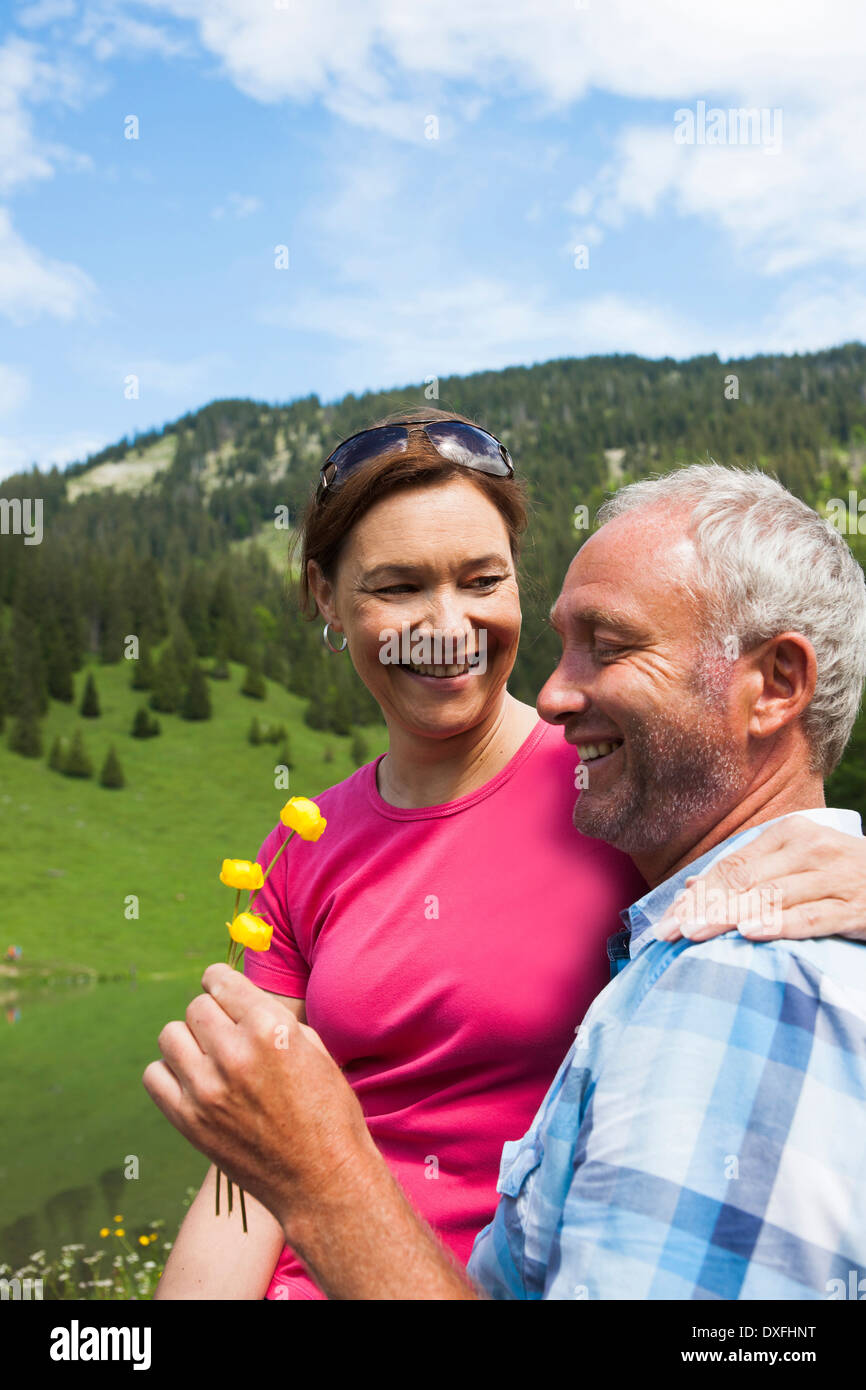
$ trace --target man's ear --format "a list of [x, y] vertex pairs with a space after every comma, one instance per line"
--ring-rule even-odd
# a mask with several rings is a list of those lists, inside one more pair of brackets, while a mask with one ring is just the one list
[[309, 588], [320, 612], [326, 623], [335, 631], [342, 631], [339, 622], [335, 605], [334, 585], [325, 576], [318, 562], [310, 559], [307, 564], [307, 576]]
[[814, 649], [810, 641], [799, 632], [786, 632], [762, 644], [749, 655], [757, 690], [749, 717], [749, 734], [760, 739], [770, 737], [799, 717], [813, 699], [817, 678], [817, 664]]

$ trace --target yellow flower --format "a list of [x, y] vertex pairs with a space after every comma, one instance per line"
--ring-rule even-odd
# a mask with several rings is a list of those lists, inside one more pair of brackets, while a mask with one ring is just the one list
[[123, 1216], [121, 1215], [115, 1215], [113, 1219], [117, 1223], [121, 1223], [123, 1220]]
[[139, 1244], [146, 1247], [149, 1243], [149, 1239], [146, 1235], [139, 1236]]
[[260, 865], [249, 860], [235, 859], [224, 859], [219, 880], [228, 886], [243, 890], [257, 890], [263, 886], [263, 871]]
[[242, 912], [230, 923], [226, 923], [233, 940], [249, 948], [259, 951], [267, 951], [270, 946], [273, 928], [261, 918], [249, 912]]
[[101, 1238], [105, 1238], [109, 1236], [110, 1232], [110, 1228], [104, 1227], [100, 1229], [99, 1234]]
[[327, 823], [326, 819], [322, 817], [317, 805], [309, 799], [301, 797], [294, 797], [289, 800], [279, 813], [282, 822], [300, 835], [302, 839], [310, 841], [318, 840], [324, 831]]
[[125, 1235], [125, 1231], [122, 1227], [115, 1230], [114, 1234], [119, 1237], [123, 1237]]
[[158, 1237], [156, 1233], [154, 1233], [149, 1236], [149, 1241], [152, 1242], [157, 1241]]

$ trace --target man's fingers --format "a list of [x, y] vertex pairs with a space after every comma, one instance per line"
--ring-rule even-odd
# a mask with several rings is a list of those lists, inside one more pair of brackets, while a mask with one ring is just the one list
[[325, 1055], [331, 1058], [331, 1055], [318, 1034], [313, 1028], [305, 1024], [298, 1024], [300, 1031], [309, 1042]]
[[221, 1041], [225, 1041], [227, 1032], [233, 1031], [235, 1026], [216, 1000], [208, 993], [197, 995], [188, 1005], [186, 1013], [186, 1024], [199, 1049], [211, 1056], [215, 1055]]
[[151, 1062], [146, 1068], [142, 1077], [143, 1085], [154, 1102], [173, 1123], [183, 1099], [183, 1092], [179, 1081], [164, 1060]]
[[216, 963], [207, 967], [202, 977], [202, 987], [217, 1003], [227, 1016], [236, 1022], [240, 1022], [252, 1010], [259, 1007], [266, 998], [265, 993], [239, 972], [223, 963]]
[[170, 1021], [161, 1031], [158, 1040], [158, 1045], [165, 1061], [182, 1089], [189, 1089], [190, 1079], [201, 1075], [204, 1054], [187, 1025], [179, 1021]]

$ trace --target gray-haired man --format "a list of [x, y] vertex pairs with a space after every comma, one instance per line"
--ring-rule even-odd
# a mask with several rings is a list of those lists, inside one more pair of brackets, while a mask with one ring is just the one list
[[702, 873], [772, 823], [796, 813], [859, 836], [859, 817], [824, 807], [823, 784], [850, 735], [866, 674], [866, 588], [843, 539], [769, 478], [710, 465], [622, 490], [573, 562], [552, 615], [564, 645], [560, 663], [540, 694], [537, 708], [585, 755], [589, 782], [575, 806], [575, 825], [628, 851], [652, 888], [630, 911], [618, 945], [623, 968], [590, 1009], [526, 1137], [504, 1147], [496, 1219], [478, 1236], [466, 1279], [408, 1205], [373, 1146], [355, 1098], [330, 1060], [298, 1026], [288, 1052], [267, 1048], [277, 1004], [263, 1003], [251, 984], [218, 966], [206, 972], [205, 987], [226, 1013], [224, 1054], [230, 1054], [234, 1026], [261, 1039], [262, 1075], [240, 1100], [205, 1094], [180, 1047], [145, 1073], [145, 1084], [174, 1124], [277, 1215], [288, 1241], [331, 1297], [496, 1298], [828, 1298], [866, 1272], [866, 952], [850, 941], [780, 941], [730, 933], [703, 942], [666, 940], [666, 914], [680, 899], [687, 876]]

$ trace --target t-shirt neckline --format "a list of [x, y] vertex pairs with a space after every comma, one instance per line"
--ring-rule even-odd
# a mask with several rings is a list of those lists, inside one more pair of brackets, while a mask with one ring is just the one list
[[367, 775], [366, 788], [369, 801], [374, 810], [387, 819], [408, 821], [434, 819], [461, 813], [494, 793], [512, 777], [531, 754], [543, 737], [548, 725], [540, 718], [529, 734], [502, 769], [491, 779], [475, 790], [450, 802], [423, 807], [403, 808], [390, 805], [379, 793], [377, 783], [377, 767], [386, 754], [379, 755], [365, 770]]

